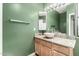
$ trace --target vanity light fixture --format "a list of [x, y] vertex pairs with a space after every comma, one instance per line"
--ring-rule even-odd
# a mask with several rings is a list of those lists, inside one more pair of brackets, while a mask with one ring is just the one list
[[44, 7], [44, 11], [45, 11], [49, 12], [50, 10], [51, 9], [52, 9], [60, 13], [64, 12], [67, 5], [71, 4], [69, 3], [53, 3], [51, 4], [45, 8]]

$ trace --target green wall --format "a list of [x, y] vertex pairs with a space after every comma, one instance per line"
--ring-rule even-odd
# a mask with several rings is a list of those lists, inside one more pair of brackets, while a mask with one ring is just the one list
[[[19, 4], [5, 3], [3, 5], [3, 55], [16, 55], [14, 56], [19, 55], [17, 56], [23, 55], [27, 55], [33, 52], [34, 50], [34, 41], [33, 36], [34, 38], [34, 33], [35, 33], [33, 29], [36, 28], [37, 28], [38, 13], [41, 9], [42, 11], [42, 4], [38, 3], [40, 4], [31, 4], [33, 3], [29, 4], [30, 3], [24, 4], [25, 3], [21, 4], [23, 3]], [[9, 22], [10, 19], [21, 20], [28, 22], [30, 22], [30, 24], [25, 24], [17, 23]]]
[[[55, 25], [57, 31], [58, 29], [58, 25], [59, 13], [53, 10], [54, 11], [49, 11], [47, 15], [47, 29], [49, 32], [50, 30], [50, 29], [51, 25]], [[48, 30], [48, 29], [49, 29], [49, 30]]]
[[66, 33], [66, 22], [67, 24], [66, 19], [66, 12], [59, 14], [59, 31], [63, 33]]

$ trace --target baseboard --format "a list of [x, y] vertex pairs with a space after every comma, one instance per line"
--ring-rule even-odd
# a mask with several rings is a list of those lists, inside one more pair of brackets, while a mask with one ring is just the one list
[[35, 56], [35, 52], [32, 53], [27, 56]]

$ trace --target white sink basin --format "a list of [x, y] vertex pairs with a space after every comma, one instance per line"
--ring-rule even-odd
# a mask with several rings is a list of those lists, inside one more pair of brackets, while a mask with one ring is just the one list
[[45, 37], [52, 38], [54, 37], [54, 33], [44, 33]]

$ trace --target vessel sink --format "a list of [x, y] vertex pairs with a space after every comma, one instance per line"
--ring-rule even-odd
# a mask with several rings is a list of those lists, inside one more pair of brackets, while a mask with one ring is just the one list
[[53, 38], [54, 37], [54, 33], [44, 33], [45, 37], [49, 38]]

